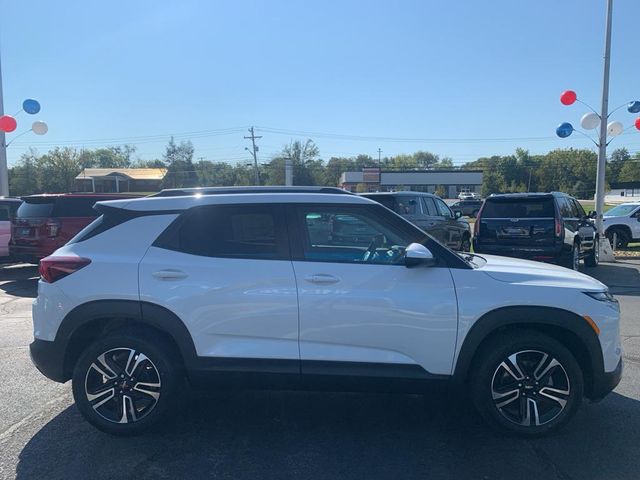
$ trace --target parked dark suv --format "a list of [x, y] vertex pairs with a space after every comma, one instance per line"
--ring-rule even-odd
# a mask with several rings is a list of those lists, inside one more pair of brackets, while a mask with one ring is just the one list
[[460, 211], [462, 216], [467, 216], [472, 218], [476, 217], [479, 211], [482, 206], [483, 201], [479, 199], [470, 199], [466, 200], [461, 200], [449, 206], [454, 213]]
[[130, 195], [104, 194], [42, 194], [22, 197], [23, 202], [17, 210], [16, 215], [12, 220], [11, 235], [9, 246], [10, 255], [17, 260], [33, 263], [37, 263], [40, 259], [46, 257], [65, 244], [81, 230], [96, 218], [98, 214], [93, 208], [94, 204], [99, 201], [138, 197]]
[[387, 192], [367, 193], [361, 195], [379, 203], [401, 215], [448, 247], [457, 250], [469, 251], [471, 244], [471, 234], [469, 224], [466, 220], [461, 220], [461, 213], [454, 213], [440, 197], [427, 193], [405, 191], [407, 192]]
[[550, 193], [510, 194], [492, 195], [486, 199], [475, 222], [473, 243], [475, 252], [538, 260], [557, 263], [577, 271], [580, 259], [584, 259], [585, 265], [594, 268], [598, 263], [598, 238], [595, 227], [579, 202], [567, 194], [554, 192]]

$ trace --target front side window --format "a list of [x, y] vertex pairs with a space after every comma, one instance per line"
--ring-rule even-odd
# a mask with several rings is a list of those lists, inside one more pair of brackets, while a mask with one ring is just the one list
[[410, 237], [368, 210], [337, 206], [326, 206], [328, 207], [299, 208], [299, 218], [302, 224], [303, 260], [348, 263], [393, 264], [402, 263], [405, 248], [411, 241]]
[[577, 200], [573, 199], [571, 201], [573, 205], [573, 209], [575, 212], [576, 218], [585, 218], [586, 214], [583, 207], [582, 206]]
[[188, 212], [178, 231], [175, 249], [185, 253], [203, 256], [216, 257], [260, 259], [280, 259], [284, 257], [284, 249], [279, 238], [286, 230], [281, 226], [277, 228], [278, 222], [274, 209], [267, 206], [210, 206], [198, 208]]

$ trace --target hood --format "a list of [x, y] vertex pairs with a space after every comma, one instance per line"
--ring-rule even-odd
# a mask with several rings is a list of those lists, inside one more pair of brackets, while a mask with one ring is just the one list
[[477, 255], [487, 261], [477, 269], [485, 273], [492, 278], [499, 281], [509, 283], [553, 287], [579, 289], [585, 291], [600, 291], [607, 290], [607, 286], [587, 275], [562, 267], [545, 263], [500, 256], [486, 255]]

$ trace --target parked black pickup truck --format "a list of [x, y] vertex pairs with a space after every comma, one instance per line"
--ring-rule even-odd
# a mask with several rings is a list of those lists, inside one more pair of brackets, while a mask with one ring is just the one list
[[552, 193], [537, 193], [492, 195], [486, 199], [476, 219], [473, 242], [474, 252], [553, 262], [577, 270], [582, 258], [587, 267], [595, 267], [598, 263], [598, 235], [591, 219], [577, 200], [567, 194], [554, 192]]

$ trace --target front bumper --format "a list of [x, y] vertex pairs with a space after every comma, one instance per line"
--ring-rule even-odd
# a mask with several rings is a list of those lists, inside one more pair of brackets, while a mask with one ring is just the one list
[[63, 383], [69, 380], [69, 376], [65, 372], [64, 364], [65, 356], [65, 346], [60, 344], [60, 342], [35, 339], [30, 345], [30, 356], [33, 363], [40, 372], [48, 378], [57, 382]]
[[591, 401], [596, 402], [601, 400], [611, 392], [621, 381], [623, 369], [623, 362], [621, 358], [615, 370], [611, 372], [602, 372], [594, 376], [592, 389], [588, 396]]

